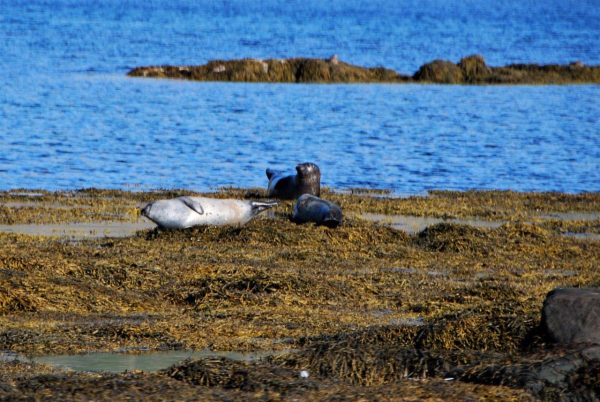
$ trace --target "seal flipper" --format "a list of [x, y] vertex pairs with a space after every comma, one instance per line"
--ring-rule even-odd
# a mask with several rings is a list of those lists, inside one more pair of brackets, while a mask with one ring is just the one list
[[180, 199], [184, 204], [195, 212], [200, 215], [204, 215], [204, 210], [201, 204], [197, 201], [192, 198], [188, 197], [180, 197]]
[[257, 215], [258, 214], [263, 211], [278, 205], [279, 201], [252, 201], [250, 202], [251, 206], [251, 211], [253, 216]]
[[269, 180], [271, 180], [272, 177], [278, 173], [278, 172], [272, 169], [268, 168], [266, 170], [266, 175]]
[[321, 224], [327, 227], [331, 228], [335, 228], [341, 225], [342, 223], [342, 219], [341, 210], [337, 210], [333, 209], [333, 210], [329, 212], [327, 216], [323, 219]]

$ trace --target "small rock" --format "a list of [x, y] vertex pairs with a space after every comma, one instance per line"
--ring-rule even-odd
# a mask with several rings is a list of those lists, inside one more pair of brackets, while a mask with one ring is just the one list
[[413, 78], [418, 81], [438, 83], [456, 84], [464, 82], [463, 72], [461, 68], [452, 62], [444, 60], [435, 60], [420, 67], [420, 69], [414, 74]]
[[213, 68], [213, 70], [214, 73], [219, 73], [224, 72], [226, 71], [226, 67], [223, 65], [219, 65]]
[[337, 55], [338, 54], [333, 54], [327, 61], [333, 65], [338, 65], [339, 63], [339, 59]]
[[306, 370], [301, 370], [299, 374], [300, 378], [308, 378], [309, 376], [309, 372]]
[[548, 293], [543, 305], [541, 327], [546, 336], [554, 342], [565, 345], [583, 343], [600, 344], [600, 290], [596, 289], [576, 288], [558, 288]]
[[268, 74], [269, 68], [269, 67], [268, 63], [261, 59], [250, 59], [253, 61], [259, 64], [261, 64], [260, 65], [262, 69], [265, 74]]
[[483, 78], [491, 73], [490, 68], [486, 64], [483, 56], [479, 55], [471, 55], [461, 59], [458, 65], [462, 70], [466, 79], [469, 81], [475, 81], [479, 78]]

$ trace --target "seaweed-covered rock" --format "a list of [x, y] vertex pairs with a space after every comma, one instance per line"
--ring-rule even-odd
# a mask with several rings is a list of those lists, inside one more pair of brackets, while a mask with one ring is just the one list
[[525, 389], [541, 400], [550, 401], [594, 401], [600, 399], [600, 389], [598, 385], [600, 380], [600, 346], [595, 346], [581, 348], [549, 351], [522, 357], [519, 362], [506, 361], [502, 362], [487, 361], [470, 367], [466, 366], [457, 368], [447, 374], [461, 380], [483, 384], [506, 385]]
[[464, 82], [464, 78], [462, 69], [452, 62], [444, 60], [435, 60], [420, 67], [418, 71], [414, 74], [413, 78], [418, 81], [441, 83], [455, 84]]
[[600, 344], [600, 290], [594, 289], [570, 288], [557, 288], [550, 292], [545, 299], [542, 312], [542, 321], [541, 325], [543, 333], [551, 340], [560, 344], [592, 343]]
[[491, 70], [486, 64], [483, 56], [479, 55], [471, 55], [461, 59], [458, 65], [463, 72], [465, 81], [472, 83], [485, 79], [491, 72]]
[[482, 251], [485, 240], [488, 236], [486, 231], [470, 226], [443, 222], [427, 227], [417, 235], [416, 242], [419, 246], [424, 248], [429, 251], [444, 252], [451, 252]]
[[128, 76], [144, 77], [186, 79], [202, 81], [264, 82], [311, 83], [342, 83], [365, 82], [392, 82], [409, 81], [410, 77], [401, 75], [393, 70], [380, 67], [367, 68], [350, 64], [343, 62], [336, 57], [326, 59], [306, 58], [272, 59], [265, 60], [255, 59], [221, 60], [213, 60], [204, 65], [194, 66], [159, 66], [137, 67], [128, 72]]
[[499, 84], [559, 84], [582, 83], [600, 83], [600, 67], [596, 66], [589, 67], [585, 66], [548, 64], [549, 65], [527, 64], [513, 64], [502, 67], [496, 67], [492, 68], [492, 74], [486, 79], [486, 83]]
[[225, 358], [215, 359], [186, 360], [159, 372], [176, 380], [199, 386], [210, 387], [220, 386], [226, 389], [237, 389], [249, 392], [256, 392], [262, 390], [272, 390], [283, 394], [297, 390], [303, 390], [318, 389], [318, 382], [313, 378], [302, 377], [297, 370], [275, 366], [264, 362], [239, 362]]
[[600, 66], [588, 66], [581, 62], [575, 62], [565, 65], [516, 64], [498, 67], [487, 66], [482, 55], [472, 55], [462, 58], [458, 64], [444, 60], [435, 60], [420, 67], [418, 71], [411, 76], [405, 75], [384, 67], [366, 67], [354, 65], [344, 62], [334, 55], [327, 59], [301, 57], [284, 59], [253, 59], [213, 60], [203, 65], [189, 66], [143, 66], [134, 68], [126, 74], [135, 77], [169, 78], [202, 81], [255, 82], [299, 83], [409, 83], [413, 82], [428, 83], [463, 84], [559, 84], [582, 83], [600, 83]]

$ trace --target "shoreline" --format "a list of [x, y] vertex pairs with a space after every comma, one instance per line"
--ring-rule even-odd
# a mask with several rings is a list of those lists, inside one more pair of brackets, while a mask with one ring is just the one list
[[249, 82], [272, 83], [375, 83], [420, 84], [493, 85], [550, 85], [581, 84], [600, 84], [600, 66], [587, 66], [578, 61], [565, 65], [512, 64], [498, 67], [488, 66], [481, 54], [464, 57], [457, 63], [438, 59], [423, 65], [412, 75], [403, 74], [384, 67], [366, 67], [354, 65], [338, 60], [336, 56], [326, 59], [308, 58], [213, 60], [203, 65], [171, 66], [173, 65], [135, 67], [126, 74], [131, 77], [166, 78], [199, 81]]
[[[410, 397], [452, 399], [489, 397], [514, 400], [550, 399], [557, 393], [582, 396], [594, 391], [585, 378], [593, 375], [600, 353], [597, 347], [565, 347], [550, 343], [538, 332], [544, 296], [557, 287], [599, 287], [600, 240], [563, 236], [568, 232], [600, 232], [600, 194], [520, 193], [503, 191], [433, 192], [428, 197], [384, 198], [324, 191], [321, 196], [342, 206], [345, 224], [335, 229], [290, 223], [291, 201], [281, 202], [271, 214], [239, 227], [201, 227], [171, 231], [146, 228], [121, 237], [89, 237], [73, 241], [55, 237], [0, 232], [0, 352], [7, 356], [38, 356], [104, 352], [139, 354], [173, 351], [226, 351], [250, 354], [275, 353], [253, 362], [207, 354], [155, 372], [88, 373], [75, 372], [29, 361], [0, 359], [0, 397], [24, 398], [40, 392], [56, 397], [105, 400], [115, 396], [114, 382], [120, 382], [118, 391], [139, 399], [170, 395], [171, 399], [199, 398], [256, 400], [266, 396], [287, 400], [299, 397], [326, 400], [336, 397], [379, 399]], [[0, 224], [62, 225], [71, 222], [137, 222], [139, 206], [152, 200], [194, 193], [182, 191], [144, 192], [92, 189], [38, 194], [0, 192]], [[424, 219], [427, 225], [408, 232], [390, 227], [384, 218], [402, 214]], [[265, 197], [264, 189], [229, 189], [203, 195], [249, 199]], [[503, 224], [484, 226], [465, 224], [467, 217]], [[544, 377], [548, 367], [561, 367], [558, 377]], [[376, 214], [373, 222], [359, 217], [363, 213]]]

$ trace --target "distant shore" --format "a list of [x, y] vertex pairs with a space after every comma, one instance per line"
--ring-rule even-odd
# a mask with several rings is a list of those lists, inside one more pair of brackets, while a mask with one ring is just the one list
[[600, 84], [600, 66], [587, 66], [578, 60], [566, 65], [513, 64], [499, 67], [488, 66], [481, 55], [473, 55], [462, 58], [457, 64], [446, 60], [437, 60], [424, 64], [413, 75], [406, 75], [384, 67], [365, 67], [354, 65], [341, 61], [335, 55], [327, 59], [308, 58], [262, 59], [213, 60], [204, 65], [188, 66], [140, 66], [129, 71], [127, 75], [133, 77], [167, 78], [201, 81], [250, 82], [285, 83], [422, 83], [487, 85], [494, 84], [538, 85], [551, 84]]

